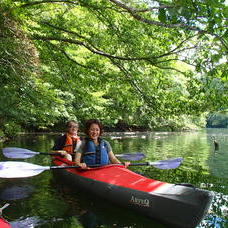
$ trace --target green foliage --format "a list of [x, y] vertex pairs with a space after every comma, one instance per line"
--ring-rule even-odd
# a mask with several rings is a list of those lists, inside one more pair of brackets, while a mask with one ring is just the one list
[[0, 142], [1, 140], [5, 135], [3, 131], [3, 130], [0, 129]]
[[19, 133], [21, 132], [21, 126], [13, 122], [7, 122], [3, 127], [4, 135], [6, 135], [8, 137], [14, 137]]
[[166, 16], [166, 11], [163, 9], [159, 9], [159, 13], [158, 18], [161, 22], [165, 23], [167, 19]]
[[[0, 44], [1, 82], [2, 88], [0, 92], [0, 124], [12, 122], [26, 128], [47, 129], [58, 123], [70, 119], [77, 119], [81, 121], [90, 118], [100, 118], [106, 125], [113, 126], [119, 123], [123, 123], [129, 126], [140, 126], [152, 128], [170, 126], [174, 129], [190, 126], [195, 116], [203, 116], [202, 113], [215, 110], [227, 106], [227, 35], [227, 6], [221, 1], [190, 1], [178, 0], [165, 2], [155, 1], [151, 5], [147, 2], [131, 1], [121, 4], [117, 1], [81, 1], [73, 2], [67, 1], [56, 4], [52, 1], [27, 1], [29, 2], [4, 0], [1, 4], [0, 17], [0, 34], [1, 40]], [[197, 123], [202, 127], [202, 121]], [[184, 121], [186, 117], [189, 121]]]
[[65, 105], [66, 102], [62, 98], [64, 93], [55, 88], [43, 78], [40, 68], [40, 64], [37, 51], [35, 47], [22, 30], [20, 25], [16, 21], [11, 11], [5, 11], [3, 9], [0, 17], [1, 23], [1, 31], [2, 41], [0, 44], [0, 60], [2, 64], [0, 71], [1, 76], [0, 105], [0, 123], [4, 126], [2, 129], [7, 136], [13, 136], [20, 130], [19, 125], [27, 127], [31, 127], [40, 128], [50, 126], [57, 122], [59, 118], [63, 118], [67, 119], [74, 116], [73, 114], [69, 114]]

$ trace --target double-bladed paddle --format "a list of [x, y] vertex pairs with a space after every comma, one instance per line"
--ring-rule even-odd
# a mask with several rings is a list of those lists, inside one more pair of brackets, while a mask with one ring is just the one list
[[[22, 178], [35, 176], [41, 173], [46, 170], [57, 169], [58, 169], [81, 168], [78, 166], [73, 166], [75, 165], [67, 166], [42, 166], [30, 163], [13, 161], [8, 161], [4, 162], [0, 162], [0, 178]], [[178, 167], [181, 163], [183, 159], [181, 158], [174, 158], [174, 159], [155, 161], [157, 162], [136, 163], [131, 163], [130, 166], [152, 166], [159, 169], [173, 169]], [[89, 166], [92, 167], [101, 167], [101, 165], [95, 165], [93, 166]]]
[[[60, 153], [53, 152], [49, 153], [43, 152], [37, 152], [26, 149], [15, 147], [7, 147], [2, 149], [3, 151], [4, 156], [8, 158], [23, 159], [31, 158], [32, 157], [36, 155], [60, 155]], [[116, 154], [115, 156], [121, 159], [132, 161], [137, 161], [142, 159], [146, 156], [142, 153], [127, 153], [125, 154]]]

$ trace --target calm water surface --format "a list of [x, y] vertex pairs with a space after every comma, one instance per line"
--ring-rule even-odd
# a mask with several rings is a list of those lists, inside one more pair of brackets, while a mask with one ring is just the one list
[[[195, 132], [175, 133], [159, 132], [134, 134], [124, 133], [110, 133], [104, 136], [111, 144], [115, 153], [142, 152], [146, 154], [146, 158], [142, 161], [153, 161], [176, 157], [184, 157], [183, 163], [179, 168], [171, 170], [160, 170], [150, 167], [135, 167], [130, 169], [142, 173], [148, 177], [172, 183], [191, 183], [200, 188], [209, 190], [214, 192], [215, 196], [211, 209], [206, 217], [198, 227], [214, 227], [218, 228], [223, 227], [228, 227], [228, 129], [209, 129]], [[130, 228], [159, 227], [164, 228], [164, 226], [140, 215], [132, 211], [111, 204], [101, 199], [63, 185], [55, 180], [50, 171], [46, 171], [37, 176], [29, 178], [19, 179], [0, 180], [0, 206], [6, 203], [10, 203], [10, 206], [4, 210], [4, 217], [11, 222], [12, 226], [17, 228], [24, 227], [84, 228], [103, 228], [107, 227]], [[53, 145], [56, 135], [37, 135], [24, 135], [13, 141], [0, 145], [2, 147], [12, 146], [26, 148], [35, 151], [48, 152]], [[50, 157], [38, 155], [34, 157], [26, 160], [26, 162], [42, 165], [50, 165]], [[215, 137], [219, 144], [219, 150], [215, 150], [212, 138], [210, 137]], [[0, 159], [3, 161], [9, 160], [1, 154]]]

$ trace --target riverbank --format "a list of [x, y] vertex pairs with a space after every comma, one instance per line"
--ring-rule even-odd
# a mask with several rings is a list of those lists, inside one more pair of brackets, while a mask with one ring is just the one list
[[[174, 131], [169, 130], [167, 131], [167, 129], [161, 128], [154, 130], [143, 128], [129, 128], [125, 129], [111, 128], [104, 128], [104, 131], [103, 136], [108, 136], [112, 135], [112, 139], [130, 138], [139, 137], [147, 137], [144, 135], [147, 135], [153, 133], [166, 132], [166, 133], [179, 132], [185, 132], [198, 131], [203, 129], [204, 128], [186, 129], [181, 129]], [[17, 133], [14, 137], [6, 137], [2, 136], [0, 139], [0, 143], [2, 143], [13, 140], [17, 137], [19, 136], [30, 135], [55, 135], [57, 136], [65, 133], [64, 132], [63, 130], [52, 131], [48, 130], [50, 131], [26, 131]], [[78, 131], [78, 135], [83, 137], [86, 134], [82, 131]]]

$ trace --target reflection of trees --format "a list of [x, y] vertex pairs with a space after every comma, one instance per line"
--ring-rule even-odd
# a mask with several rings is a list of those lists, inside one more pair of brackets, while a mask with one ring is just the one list
[[[218, 165], [217, 160], [223, 162], [227, 161], [227, 145], [225, 145], [225, 139], [220, 145], [219, 151], [215, 154], [210, 147], [210, 135], [214, 132], [214, 128], [212, 132], [208, 130], [207, 134], [200, 132], [170, 133], [147, 133], [145, 138], [132, 138], [128, 137], [118, 140], [108, 140], [112, 145], [114, 153], [139, 152], [144, 152], [148, 157], [144, 160], [152, 161], [180, 156], [185, 159], [179, 168], [170, 170], [161, 170], [150, 167], [131, 167], [132, 170], [143, 173], [147, 177], [171, 183], [190, 183], [198, 187], [212, 191], [215, 193], [212, 209], [212, 215], [215, 217], [221, 217], [225, 219], [224, 208], [227, 208], [228, 182], [227, 176], [210, 175], [209, 172], [213, 174], [212, 170]], [[50, 184], [52, 177], [51, 172], [47, 171], [35, 177], [26, 179], [26, 183], [31, 183], [35, 187], [35, 191], [29, 199], [18, 201], [12, 207], [16, 213], [10, 215], [10, 221], [17, 219], [24, 216], [32, 216], [37, 215], [42, 219], [49, 220], [53, 227], [63, 227], [67, 224], [78, 224], [78, 227], [82, 227], [78, 222], [81, 215], [81, 211], [88, 211], [94, 214], [104, 227], [114, 227], [114, 223], [119, 227], [123, 226], [132, 228], [151, 227], [151, 221], [130, 211], [125, 210], [105, 202], [101, 202], [97, 199], [88, 195], [71, 190], [62, 193], [58, 186]], [[53, 144], [53, 140], [57, 135], [29, 135], [18, 139], [10, 145], [33, 150], [47, 152]], [[50, 165], [50, 156], [36, 156], [28, 161], [35, 164]], [[50, 218], [64, 218], [65, 221], [51, 222], [50, 219]], [[218, 169], [225, 170], [223, 166]], [[0, 182], [0, 188], [4, 185]], [[3, 155], [0, 155], [3, 161]], [[6, 213], [8, 216], [8, 209]]]
[[220, 217], [223, 218], [228, 219], [228, 195], [224, 195], [220, 193], [216, 193], [214, 198], [212, 206], [212, 210]]
[[111, 203], [93, 194], [89, 194], [81, 190], [73, 188], [72, 186], [66, 185], [62, 185], [62, 182], [54, 181], [54, 185], [62, 199], [68, 206], [70, 216], [75, 217], [80, 221], [81, 225], [85, 228], [109, 228], [113, 227], [124, 228], [128, 227], [135, 228], [149, 228], [154, 227], [161, 228], [165, 228], [164, 226], [133, 211], [129, 209], [123, 208]]
[[227, 152], [228, 146], [225, 150], [224, 148], [224, 152], [223, 151], [219, 151], [215, 154], [210, 157], [208, 162], [211, 172], [211, 173], [217, 177], [222, 177], [227, 178], [228, 176], [228, 170], [227, 165], [228, 157], [228, 153], [224, 153], [226, 152]]
[[214, 113], [210, 113], [208, 116], [207, 123], [207, 127], [216, 128], [227, 128], [228, 126], [228, 117], [227, 110], [225, 110], [220, 112]]
[[167, 170], [160, 170], [156, 169], [156, 170], [151, 168], [149, 169], [144, 170], [144, 175], [148, 176], [149, 178], [158, 179], [166, 182], [173, 183], [185, 183], [187, 182], [192, 184], [197, 187], [212, 191], [219, 192], [224, 194], [228, 194], [227, 189], [228, 183], [228, 179], [224, 178], [218, 178], [207, 174], [207, 170], [204, 169], [196, 164], [194, 169], [185, 170], [185, 167], [181, 167], [177, 169]]
[[145, 153], [148, 160], [159, 160], [168, 158], [173, 157], [180, 157], [180, 156], [185, 158], [184, 163], [187, 167], [192, 167], [192, 165], [196, 163], [200, 163], [202, 167], [207, 168], [207, 162], [210, 150], [210, 145], [206, 139], [206, 135], [204, 131], [202, 132], [194, 132], [168, 133], [164, 132], [147, 134], [147, 138], [138, 138], [128, 139], [114, 140], [110, 140], [114, 152], [120, 153], [132, 152], [141, 152]]
[[[228, 208], [228, 196], [219, 193], [215, 193], [215, 196], [212, 205], [211, 209], [211, 213], [206, 216], [205, 221], [202, 222], [202, 226], [200, 226], [200, 228], [209, 227], [219, 227], [223, 228], [227, 227], [228, 221], [228, 216], [227, 212]], [[222, 205], [224, 206], [221, 206]]]
[[219, 178], [227, 178], [228, 176], [228, 167], [227, 169], [228, 155], [227, 151], [228, 149], [228, 143], [227, 145], [228, 139], [228, 133], [227, 129], [207, 129], [207, 132], [208, 138], [212, 138], [211, 137], [215, 138], [217, 142], [219, 145], [219, 147], [217, 151], [214, 150], [209, 157], [208, 162], [210, 173], [215, 176]]
[[[207, 216], [205, 221], [206, 225], [201, 227], [216, 227], [214, 226], [209, 226], [209, 224], [214, 224], [214, 223], [218, 224], [218, 227], [226, 227], [228, 222], [228, 188], [227, 190], [228, 182], [228, 178], [218, 178], [214, 176], [208, 175], [206, 170], [196, 164], [194, 169], [188, 170], [184, 170], [184, 167], [179, 169], [171, 170], [157, 170], [154, 173], [154, 169], [150, 169], [144, 170], [144, 175], [145, 175], [151, 178], [157, 179], [171, 183], [186, 183], [186, 181], [202, 189], [208, 190], [213, 192], [214, 194], [212, 205], [209, 212], [209, 216]], [[198, 171], [192, 171], [196, 169]]]
[[[199, 183], [204, 182], [209, 183], [201, 179], [207, 174], [211, 174], [219, 178], [228, 178], [228, 167], [227, 169], [228, 153], [225, 152], [228, 150], [228, 145], [225, 144], [225, 140], [220, 143], [219, 151], [214, 155], [213, 146], [211, 140], [211, 136], [214, 132], [218, 137], [219, 139], [226, 133], [220, 130], [216, 131], [214, 130], [212, 131], [208, 130], [206, 131], [195, 132], [167, 133], [163, 132], [159, 133], [148, 134], [146, 139], [139, 138], [129, 139], [124, 139], [120, 141], [111, 141], [115, 152], [121, 153], [122, 152], [142, 152], [146, 154], [146, 160], [151, 161], [164, 159], [172, 157], [183, 157], [184, 159], [181, 168], [185, 167], [186, 172], [182, 169], [184, 182]], [[197, 173], [201, 176], [194, 176], [192, 178], [192, 173]], [[158, 169], [155, 173], [160, 173]], [[222, 135], [218, 135], [220, 131]], [[217, 181], [216, 177], [213, 181]], [[138, 166], [137, 170], [141, 169]], [[202, 172], [203, 176], [199, 174]]]

